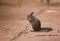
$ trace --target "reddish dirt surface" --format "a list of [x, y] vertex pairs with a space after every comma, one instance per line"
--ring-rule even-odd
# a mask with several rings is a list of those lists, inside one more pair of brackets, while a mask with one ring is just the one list
[[[25, 6], [27, 5], [21, 7], [15, 6], [16, 7], [12, 6], [14, 7], [6, 6], [0, 6], [0, 15], [1, 13], [0, 22], [0, 41], [60, 41], [60, 6], [56, 7], [58, 6], [54, 7], [56, 6], [46, 6], [48, 5], [37, 6], [33, 5], [35, 6], [31, 5]], [[32, 12], [33, 10], [35, 12], [35, 16], [39, 19], [41, 20], [42, 28], [45, 27], [52, 28], [53, 30], [49, 32], [41, 31], [43, 32], [30, 32], [30, 30], [32, 30], [31, 26], [27, 20], [26, 21], [26, 16]]]

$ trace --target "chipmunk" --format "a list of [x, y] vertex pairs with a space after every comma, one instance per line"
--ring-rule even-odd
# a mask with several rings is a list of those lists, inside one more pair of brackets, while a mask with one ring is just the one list
[[32, 27], [33, 30], [36, 31], [40, 31], [41, 29], [41, 24], [40, 20], [36, 18], [33, 14], [35, 13], [33, 11], [31, 14], [27, 16], [27, 20], [31, 23]]

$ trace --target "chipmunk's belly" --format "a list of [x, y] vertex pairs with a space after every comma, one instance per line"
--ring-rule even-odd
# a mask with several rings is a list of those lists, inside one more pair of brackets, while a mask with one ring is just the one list
[[32, 23], [32, 28], [35, 30], [39, 30], [41, 25], [39, 20], [34, 20]]

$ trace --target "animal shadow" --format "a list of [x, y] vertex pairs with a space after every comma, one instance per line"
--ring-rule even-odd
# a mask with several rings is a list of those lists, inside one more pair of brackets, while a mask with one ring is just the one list
[[51, 27], [41, 27], [40, 31], [36, 31], [30, 30], [32, 32], [49, 32], [53, 30]]
[[52, 28], [48, 27], [42, 27], [41, 30], [41, 32], [49, 32], [53, 30]]

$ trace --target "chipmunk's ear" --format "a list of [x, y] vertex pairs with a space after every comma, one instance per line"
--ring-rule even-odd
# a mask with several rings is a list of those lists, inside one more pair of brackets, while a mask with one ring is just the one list
[[31, 14], [31, 17], [34, 13], [33, 11]]

